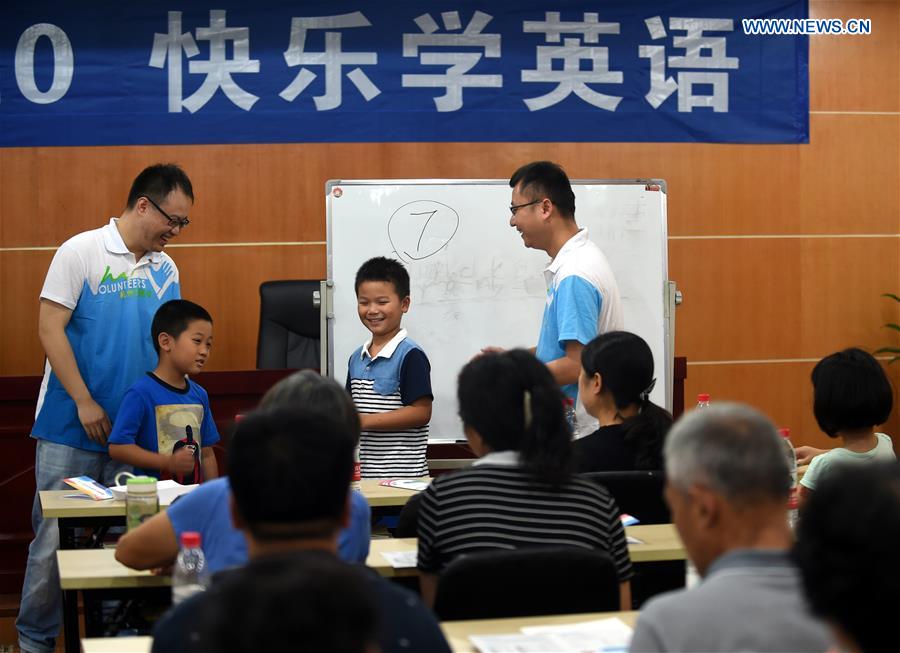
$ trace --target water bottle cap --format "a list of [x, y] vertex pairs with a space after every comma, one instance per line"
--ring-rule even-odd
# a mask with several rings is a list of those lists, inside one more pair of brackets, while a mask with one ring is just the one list
[[781, 437], [785, 438], [789, 438], [791, 433], [790, 428], [784, 427], [778, 429], [778, 432]]
[[181, 541], [182, 547], [191, 548], [196, 548], [201, 546], [201, 534], [198, 532], [188, 531], [181, 534]]
[[699, 393], [697, 397], [697, 401], [700, 402], [709, 402], [710, 400], [710, 394], [706, 393]]

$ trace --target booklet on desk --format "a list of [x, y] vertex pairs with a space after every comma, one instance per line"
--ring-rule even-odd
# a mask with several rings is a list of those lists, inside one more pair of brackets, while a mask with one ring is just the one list
[[113, 498], [113, 493], [110, 489], [88, 476], [80, 476], [63, 479], [65, 483], [81, 492], [94, 500], [104, 500]]
[[379, 485], [389, 487], [418, 491], [422, 491], [429, 485], [429, 481], [418, 479], [386, 479], [379, 482]]

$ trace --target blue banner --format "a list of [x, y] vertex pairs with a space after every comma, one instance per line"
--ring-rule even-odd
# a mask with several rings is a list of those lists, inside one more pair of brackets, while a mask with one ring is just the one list
[[515, 3], [434, 0], [381, 2], [260, 0], [256, 2], [175, 0], [170, 3], [136, 3], [108, 0], [81, 2], [7, 2], [0, 10], [0, 146], [309, 142], [470, 141], [618, 141], [808, 143], [808, 42], [806, 36], [746, 34], [743, 18], [806, 19], [807, 0], [611, 0], [579, 1], [520, 0]]

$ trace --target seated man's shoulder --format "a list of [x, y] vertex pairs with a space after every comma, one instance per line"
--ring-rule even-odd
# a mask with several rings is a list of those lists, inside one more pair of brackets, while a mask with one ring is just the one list
[[201, 592], [186, 599], [179, 604], [169, 609], [156, 623], [153, 630], [153, 638], [152, 653], [169, 653], [188, 652], [197, 650], [199, 643], [199, 635], [198, 626], [200, 622], [199, 615], [201, 615], [209, 598], [206, 592]]
[[444, 637], [437, 619], [416, 594], [405, 588], [380, 576], [370, 569], [367, 573], [373, 585], [377, 599], [382, 611], [382, 635], [380, 639], [382, 653], [405, 652], [450, 653], [450, 649]]

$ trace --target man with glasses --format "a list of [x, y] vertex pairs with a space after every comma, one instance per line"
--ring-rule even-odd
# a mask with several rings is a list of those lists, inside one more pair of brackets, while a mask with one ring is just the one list
[[[600, 333], [623, 329], [623, 315], [617, 283], [607, 259], [596, 244], [589, 240], [587, 229], [578, 227], [575, 221], [575, 196], [566, 173], [557, 163], [539, 161], [522, 166], [511, 177], [509, 184], [512, 189], [510, 226], [518, 231], [526, 247], [545, 251], [551, 259], [544, 272], [548, 290], [538, 342], [534, 352], [537, 358], [547, 365], [566, 397], [577, 401], [581, 352], [584, 346]], [[580, 437], [595, 431], [597, 421], [586, 413], [581, 403], [577, 402], [575, 436]]]
[[[194, 202], [191, 181], [177, 165], [157, 164], [144, 169], [133, 182], [124, 212], [105, 226], [73, 236], [59, 247], [50, 265], [40, 297], [39, 337], [48, 358], [31, 436], [37, 440], [35, 470], [37, 490], [64, 489], [63, 478], [86, 475], [110, 486], [122, 465], [108, 458], [107, 438], [124, 393], [136, 379], [156, 365], [156, 356], [150, 336], [150, 325], [157, 308], [168, 300], [180, 298], [179, 274], [173, 260], [162, 250], [189, 224], [188, 213]], [[17, 626], [21, 651], [52, 653], [61, 618], [61, 597], [55, 553], [59, 543], [56, 519], [43, 520], [37, 491], [31, 519], [36, 536], [30, 546]]]

